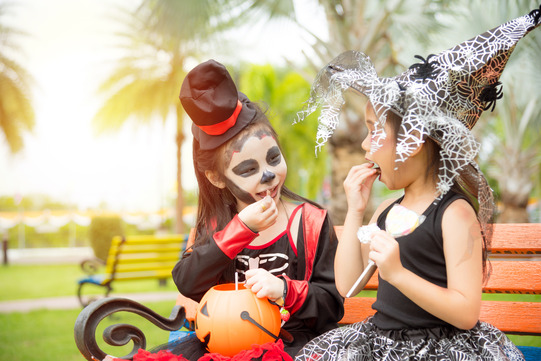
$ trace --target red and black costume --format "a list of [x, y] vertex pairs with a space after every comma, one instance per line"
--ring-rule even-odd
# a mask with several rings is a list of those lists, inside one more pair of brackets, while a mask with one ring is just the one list
[[[196, 241], [197, 246], [187, 251], [172, 272], [174, 281], [182, 294], [197, 301], [215, 284], [234, 282], [234, 268], [239, 274], [242, 282], [247, 258], [260, 258], [259, 267], [285, 279], [287, 283], [287, 295], [284, 306], [290, 313], [291, 317], [282, 327], [295, 338], [291, 343], [284, 340], [286, 351], [292, 356], [308, 341], [318, 335], [337, 326], [337, 322], [344, 316], [343, 299], [339, 294], [334, 284], [334, 260], [337, 244], [336, 236], [326, 211], [306, 203], [298, 206], [290, 217], [288, 228], [278, 237], [265, 245], [257, 247], [249, 247], [250, 243], [259, 235], [251, 230], [236, 215], [224, 229], [217, 232], [209, 239], [202, 242]], [[291, 222], [297, 211], [302, 211], [296, 246], [291, 242], [290, 231]]]

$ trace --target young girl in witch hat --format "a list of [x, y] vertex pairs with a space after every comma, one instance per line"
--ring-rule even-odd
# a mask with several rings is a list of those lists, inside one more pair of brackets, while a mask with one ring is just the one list
[[[335, 261], [336, 286], [343, 296], [355, 295], [361, 289], [357, 282], [364, 268], [373, 264], [379, 269], [379, 286], [376, 300], [372, 307], [377, 313], [363, 322], [332, 330], [311, 341], [297, 356], [297, 360], [523, 360], [523, 355], [504, 333], [479, 319], [483, 281], [487, 276], [486, 256], [490, 245], [493, 202], [491, 190], [475, 161], [479, 146], [470, 132], [482, 112], [494, 106], [494, 102], [501, 97], [498, 80], [516, 43], [539, 24], [540, 8], [437, 55], [430, 55], [423, 63], [414, 65], [403, 74], [390, 78], [379, 78], [367, 55], [351, 51], [340, 55], [321, 71], [313, 87], [309, 105], [302, 117], [321, 105], [322, 111], [319, 119], [318, 142], [321, 146], [332, 134], [339, 120], [339, 113], [344, 101], [343, 92], [350, 88], [368, 97], [365, 120], [369, 132], [362, 144], [368, 162], [352, 167], [344, 183], [348, 204], [348, 210]], [[382, 202], [366, 227], [362, 226], [368, 197], [377, 178], [391, 190], [404, 189], [403, 197]]]
[[[181, 88], [180, 99], [185, 110], [192, 120], [193, 146], [193, 160], [199, 188], [199, 196], [195, 244], [187, 250], [172, 272], [174, 281], [182, 294], [198, 302], [210, 288], [218, 284], [235, 282], [235, 276], [261, 298], [265, 297], [283, 306], [289, 313], [289, 319], [281, 326], [288, 336], [283, 340], [287, 354], [294, 356], [303, 345], [316, 336], [335, 327], [343, 315], [343, 300], [335, 286], [333, 265], [337, 244], [336, 236], [327, 212], [316, 204], [301, 197], [285, 187], [287, 167], [276, 133], [262, 110], [237, 89], [229, 73], [223, 65], [212, 59], [197, 66], [187, 74]], [[184, 343], [165, 347], [193, 361], [206, 353], [205, 344], [194, 339], [190, 347]]]

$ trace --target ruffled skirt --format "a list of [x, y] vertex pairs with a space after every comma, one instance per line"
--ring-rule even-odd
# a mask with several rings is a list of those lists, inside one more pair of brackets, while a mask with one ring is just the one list
[[310, 341], [295, 357], [295, 361], [361, 361], [376, 360], [380, 361], [429, 360], [448, 361], [482, 360], [513, 361], [524, 360], [523, 355], [502, 331], [487, 323], [479, 322], [472, 330], [461, 330], [453, 327], [445, 328], [418, 329], [406, 330], [383, 330], [376, 327], [369, 319], [364, 322], [349, 325], [332, 330]]

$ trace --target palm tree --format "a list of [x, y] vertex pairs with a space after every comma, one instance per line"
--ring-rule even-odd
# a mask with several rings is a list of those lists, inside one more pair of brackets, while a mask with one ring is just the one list
[[[22, 149], [24, 145], [23, 138], [23, 133], [31, 131], [34, 126], [35, 116], [30, 97], [30, 87], [32, 79], [28, 72], [10, 56], [10, 52], [16, 53], [20, 51], [16, 41], [14, 40], [16, 36], [26, 35], [18, 30], [7, 26], [0, 20], [0, 128], [4, 135], [9, 148], [12, 153], [16, 153]], [[6, 15], [8, 9], [6, 4], [0, 3], [0, 19]]]
[[486, 127], [489, 133], [485, 140], [493, 150], [485, 160], [484, 165], [488, 170], [488, 174], [496, 181], [498, 197], [501, 203], [501, 212], [498, 217], [498, 222], [505, 223], [526, 223], [530, 221], [526, 208], [532, 192], [540, 177], [541, 153], [541, 116], [538, 104], [540, 100], [539, 95], [530, 97], [525, 107], [513, 91], [514, 87], [511, 82], [507, 84], [506, 100], [500, 107], [498, 114], [492, 118], [490, 124]]
[[139, 120], [144, 123], [154, 121], [156, 115], [164, 122], [172, 110], [177, 122], [176, 144], [177, 148], [177, 172], [176, 233], [184, 232], [182, 213], [184, 206], [182, 181], [181, 148], [184, 139], [183, 130], [184, 111], [178, 99], [181, 82], [185, 75], [185, 62], [196, 57], [204, 46], [202, 40], [215, 31], [207, 22], [216, 16], [213, 6], [208, 6], [211, 2], [196, 0], [182, 2], [165, 0], [143, 0], [141, 6], [133, 13], [125, 12], [121, 21], [127, 25], [127, 31], [120, 35], [128, 54], [121, 59], [111, 76], [103, 82], [99, 91], [108, 95], [108, 98], [96, 115], [93, 121], [98, 132], [119, 130], [127, 121]]
[[[519, 42], [501, 78], [504, 94], [503, 99], [499, 100], [494, 113], [481, 116], [481, 127], [477, 131], [487, 149], [481, 156], [481, 164], [487, 175], [492, 178], [497, 198], [500, 202], [498, 222], [507, 223], [522, 223], [529, 222], [529, 216], [526, 208], [530, 199], [541, 182], [541, 93], [541, 76], [538, 70], [538, 60], [541, 55], [541, 32], [537, 29]], [[539, 6], [532, 1], [522, 1], [514, 2], [500, 2], [482, 7], [483, 20], [490, 19], [492, 23], [500, 21], [502, 23], [511, 18], [522, 15]]]

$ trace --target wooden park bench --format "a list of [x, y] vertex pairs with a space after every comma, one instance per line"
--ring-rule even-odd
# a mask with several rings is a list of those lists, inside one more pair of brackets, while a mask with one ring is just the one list
[[[539, 300], [541, 292], [541, 224], [495, 224], [490, 257], [492, 268], [491, 277], [483, 289], [484, 297], [482, 302], [480, 319], [492, 324], [507, 334], [536, 336], [539, 341], [537, 345], [541, 346], [541, 304]], [[115, 298], [107, 298], [91, 304], [80, 313], [75, 325], [75, 341], [80, 351], [88, 361], [102, 360], [106, 355], [96, 343], [96, 327], [107, 316], [117, 312], [133, 312], [145, 318], [163, 330], [175, 332], [185, 324], [186, 318], [193, 318], [196, 303], [188, 300], [180, 295], [169, 319], [132, 300]], [[362, 321], [376, 312], [370, 307], [376, 299], [373, 290], [377, 290], [377, 272], [359, 295], [345, 300], [345, 315], [339, 324], [344, 325]], [[134, 348], [131, 353], [123, 358], [130, 360], [140, 347], [146, 349], [146, 340], [143, 332], [134, 326], [123, 324], [111, 326], [103, 334], [104, 341], [112, 345], [119, 346], [127, 344], [132, 339]], [[527, 360], [541, 360], [541, 347], [520, 347]], [[510, 300], [492, 299], [486, 298], [504, 298], [510, 296], [501, 294], [518, 294], [521, 299]], [[339, 239], [342, 231], [342, 226], [335, 226]]]
[[95, 274], [98, 268], [94, 260], [82, 261], [81, 268], [89, 275], [78, 280], [77, 296], [83, 308], [93, 301], [93, 296], [87, 297], [82, 289], [89, 284], [105, 288], [105, 297], [108, 297], [113, 289], [113, 284], [120, 281], [150, 279], [157, 279], [161, 284], [165, 284], [166, 280], [171, 278], [171, 272], [185, 248], [189, 236], [185, 235], [150, 236], [142, 235], [141, 236], [113, 237], [105, 265], [105, 271], [101, 274]]

